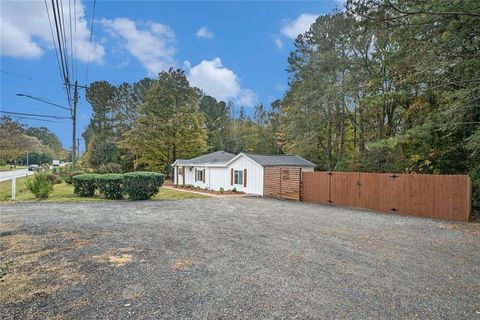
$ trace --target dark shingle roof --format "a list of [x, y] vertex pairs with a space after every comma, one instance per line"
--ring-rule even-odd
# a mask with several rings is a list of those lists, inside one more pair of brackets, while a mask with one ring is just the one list
[[235, 155], [227, 152], [221, 151], [217, 151], [212, 153], [207, 154], [194, 158], [186, 160], [184, 159], [179, 159], [179, 164], [200, 165], [209, 164], [213, 164], [222, 165], [226, 163], [232, 159]]
[[266, 155], [256, 154], [244, 153], [245, 155], [253, 160], [259, 164], [263, 166], [296, 166], [311, 167], [315, 167], [315, 164], [297, 155]]

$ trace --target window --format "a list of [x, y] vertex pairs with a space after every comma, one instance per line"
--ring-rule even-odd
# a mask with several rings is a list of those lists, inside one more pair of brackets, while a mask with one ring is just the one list
[[234, 173], [234, 184], [239, 185], [243, 185], [243, 170], [235, 170]]
[[204, 178], [203, 173], [204, 175], [204, 170], [198, 169], [196, 169], [195, 172], [195, 181], [202, 181], [203, 183], [204, 179], [202, 178]]

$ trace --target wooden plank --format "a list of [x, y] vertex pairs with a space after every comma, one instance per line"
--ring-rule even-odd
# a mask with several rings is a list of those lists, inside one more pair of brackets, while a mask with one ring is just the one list
[[[385, 212], [390, 212], [457, 221], [468, 221], [471, 213], [471, 185], [470, 178], [465, 175], [434, 175], [412, 174], [399, 174], [335, 172], [330, 175], [326, 172], [304, 172], [303, 177], [303, 201], [326, 204], [340, 205], [364, 208]], [[294, 186], [288, 183], [284, 186], [289, 188]], [[292, 195], [286, 193], [286, 198]]]
[[330, 196], [331, 204], [336, 205], [355, 207], [358, 207], [359, 187], [359, 173], [353, 172], [333, 172], [331, 176], [331, 194]]
[[366, 208], [378, 211], [387, 212], [396, 212], [390, 209], [398, 209], [398, 207], [393, 187], [394, 180], [391, 176], [393, 174], [381, 173], [359, 173], [359, 179], [360, 185], [359, 192], [358, 207], [362, 208]]
[[329, 191], [330, 177], [327, 172], [303, 172], [303, 201], [308, 202], [325, 204], [329, 204]]

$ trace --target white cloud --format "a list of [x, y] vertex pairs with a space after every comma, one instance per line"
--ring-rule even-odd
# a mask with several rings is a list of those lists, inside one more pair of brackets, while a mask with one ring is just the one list
[[238, 76], [231, 70], [223, 66], [220, 58], [217, 57], [210, 61], [204, 60], [197, 65], [192, 67], [189, 71], [188, 77], [191, 84], [203, 90], [207, 94], [212, 96], [219, 100], [226, 101], [232, 101], [241, 105], [247, 106], [251, 106], [256, 103], [257, 97], [255, 93], [249, 89], [242, 88]]
[[[0, 14], [1, 44], [0, 42], [1, 54], [3, 55], [21, 58], [35, 58], [40, 56], [47, 50], [53, 50], [54, 48], [47, 13], [44, 2], [38, 1], [2, 1]], [[72, 17], [76, 23], [76, 32], [74, 37], [73, 48], [77, 58], [78, 59], [85, 62], [89, 59], [94, 62], [101, 63], [105, 53], [105, 48], [94, 40], [90, 48], [90, 24], [85, 18], [85, 9], [80, 0], [78, 0], [76, 10], [71, 7]], [[63, 13], [66, 21], [69, 21], [70, 13], [70, 6], [73, 2], [63, 3]], [[69, 23], [65, 23], [67, 43], [70, 43]], [[50, 18], [53, 19], [53, 13], [51, 5], [49, 5]], [[68, 44], [66, 49], [71, 50]]]
[[214, 37], [214, 33], [210, 31], [207, 27], [203, 26], [197, 31], [196, 36], [200, 38], [212, 39]]
[[282, 40], [278, 37], [275, 37], [274, 42], [276, 46], [278, 49], [282, 49], [283, 48], [283, 44]]
[[[176, 64], [174, 58], [176, 52], [175, 45], [175, 35], [173, 31], [169, 26], [150, 21], [143, 24], [138, 24], [134, 21], [127, 18], [117, 18], [113, 20], [103, 19], [100, 22], [115, 36], [121, 38], [123, 45], [131, 55], [137, 58], [140, 62], [148, 71], [149, 76], [155, 76], [161, 71], [165, 70]], [[140, 29], [139, 25], [143, 26]]]
[[283, 35], [291, 39], [295, 39], [298, 35], [310, 29], [310, 27], [315, 21], [318, 15], [304, 13], [300, 15], [297, 19], [288, 22], [284, 25], [280, 31]]

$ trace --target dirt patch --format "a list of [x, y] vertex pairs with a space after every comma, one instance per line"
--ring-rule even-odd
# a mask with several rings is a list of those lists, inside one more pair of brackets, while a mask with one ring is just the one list
[[174, 261], [171, 266], [171, 268], [175, 271], [182, 271], [191, 268], [193, 265], [194, 264], [192, 260], [177, 260], [179, 261]]
[[78, 299], [77, 299], [70, 305], [72, 309], [80, 309], [88, 305], [89, 304], [89, 300], [85, 298], [80, 298]]
[[[86, 277], [79, 271], [79, 267], [74, 262], [62, 257], [58, 257], [57, 253], [68, 250], [73, 250], [79, 247], [72, 240], [67, 242], [63, 245], [58, 246], [57, 243], [62, 243], [61, 234], [49, 233], [42, 235], [31, 234], [24, 232], [18, 232], [17, 226], [8, 226], [2, 225], [2, 236], [0, 237], [1, 259], [0, 301], [3, 303], [16, 303], [33, 298], [36, 294], [52, 294], [72, 284], [82, 281]], [[78, 235], [74, 238], [79, 239]]]
[[110, 263], [111, 266], [119, 267], [131, 262], [133, 261], [133, 256], [131, 253], [135, 250], [132, 248], [122, 248], [118, 249], [113, 249], [102, 255], [96, 255], [92, 257], [92, 260], [97, 263]]

